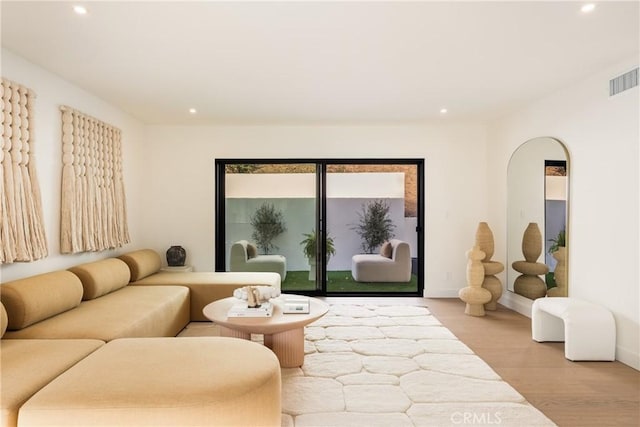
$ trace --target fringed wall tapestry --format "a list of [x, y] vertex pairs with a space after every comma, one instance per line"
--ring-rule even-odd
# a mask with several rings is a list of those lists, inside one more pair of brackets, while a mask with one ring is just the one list
[[48, 252], [43, 220], [40, 192], [37, 179], [33, 151], [34, 130], [33, 113], [33, 106], [35, 95], [31, 90], [14, 82], [2, 78], [0, 89], [2, 131], [0, 157], [0, 263], [5, 264], [12, 263], [16, 261], [25, 262], [33, 261], [47, 256]]
[[62, 253], [72, 253], [104, 250], [120, 247], [130, 242], [127, 223], [122, 161], [121, 130], [69, 107], [62, 106], [62, 133], [63, 155], [60, 244]]

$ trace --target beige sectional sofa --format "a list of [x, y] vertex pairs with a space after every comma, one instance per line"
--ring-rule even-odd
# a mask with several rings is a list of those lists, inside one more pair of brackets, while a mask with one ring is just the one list
[[149, 249], [144, 249], [120, 256], [119, 258], [127, 264], [131, 272], [131, 284], [141, 286], [178, 285], [188, 287], [190, 291], [191, 321], [209, 321], [202, 313], [202, 308], [213, 301], [232, 296], [235, 289], [249, 285], [262, 285], [275, 287], [280, 289], [281, 281], [279, 274], [272, 272], [187, 272], [161, 272], [161, 260], [157, 252]]
[[[192, 320], [202, 320], [200, 313], [193, 319], [192, 300], [199, 307], [219, 297], [230, 295], [234, 289], [247, 283], [279, 286], [279, 276], [274, 273], [241, 277], [228, 273], [159, 273], [159, 256], [154, 251], [144, 250], [74, 267], [66, 271], [58, 271], [0, 284], [2, 340], [0, 339], [2, 426], [53, 425], [280, 425], [280, 373], [278, 359], [267, 348], [248, 341], [215, 337], [201, 338], [174, 338]], [[148, 283], [134, 283], [155, 277], [158, 287]]]
[[[4, 284], [0, 289], [1, 298], [9, 314], [9, 320], [6, 338], [17, 339], [33, 338], [42, 339], [84, 339], [88, 338], [109, 341], [117, 338], [134, 337], [176, 336], [189, 322], [189, 289], [180, 286], [144, 288], [127, 286], [129, 274], [124, 281], [121, 274], [103, 275], [105, 261], [75, 267], [71, 270], [44, 274]], [[83, 294], [83, 282], [73, 271], [85, 274], [97, 284], [98, 291], [116, 287], [112, 291], [91, 299]], [[127, 264], [119, 260], [112, 259], [106, 264], [114, 270], [128, 270]]]

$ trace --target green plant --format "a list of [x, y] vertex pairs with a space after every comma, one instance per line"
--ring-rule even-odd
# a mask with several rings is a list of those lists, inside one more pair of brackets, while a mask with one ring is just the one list
[[560, 247], [565, 247], [566, 245], [566, 234], [564, 229], [562, 229], [555, 238], [547, 240], [553, 243], [549, 249], [548, 251], [549, 253], [553, 253], [557, 251]]
[[[316, 242], [317, 238], [315, 229], [313, 229], [311, 233], [303, 233], [304, 238], [300, 243], [303, 247], [303, 251], [306, 258], [311, 261], [315, 259], [316, 253]], [[326, 242], [326, 262], [328, 262], [331, 256], [335, 255], [335, 250], [334, 241], [331, 236], [327, 235]]]
[[364, 252], [371, 253], [384, 242], [394, 237], [393, 231], [395, 226], [389, 216], [390, 207], [384, 200], [374, 200], [362, 206], [362, 212], [358, 212], [359, 218], [359, 223], [353, 228], [360, 237], [362, 241], [361, 246]]
[[552, 288], [557, 287], [557, 284], [555, 280], [555, 273], [553, 272], [549, 272], [545, 274], [545, 282], [548, 290]]
[[275, 238], [286, 230], [282, 212], [276, 209], [274, 205], [265, 202], [259, 207], [250, 219], [250, 222], [254, 230], [252, 234], [252, 238], [256, 244], [265, 254], [269, 254], [273, 248], [278, 248], [272, 243]]

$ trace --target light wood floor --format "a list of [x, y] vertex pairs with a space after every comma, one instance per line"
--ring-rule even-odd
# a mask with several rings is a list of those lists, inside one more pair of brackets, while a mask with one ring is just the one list
[[325, 298], [330, 302], [353, 302], [365, 300], [372, 303], [391, 302], [407, 304], [426, 305], [437, 318], [531, 403], [559, 426], [640, 426], [640, 372], [618, 362], [572, 362], [564, 358], [564, 347], [562, 343], [536, 343], [531, 338], [530, 319], [502, 306], [496, 312], [488, 312], [486, 317], [472, 317], [464, 314], [464, 303], [457, 299], [393, 298]]

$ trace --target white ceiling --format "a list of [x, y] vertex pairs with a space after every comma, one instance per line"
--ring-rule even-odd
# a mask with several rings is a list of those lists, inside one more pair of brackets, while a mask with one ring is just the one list
[[[176, 124], [227, 122], [366, 122], [441, 119], [440, 108], [449, 108], [447, 119], [489, 119], [555, 91], [619, 61], [639, 54], [639, 2], [600, 2], [592, 14], [580, 13], [581, 2], [164, 2], [84, 2], [89, 12], [84, 16], [75, 15], [69, 2], [2, 2], [2, 46], [84, 88], [147, 123]], [[197, 115], [188, 114], [189, 107], [197, 107]]]

